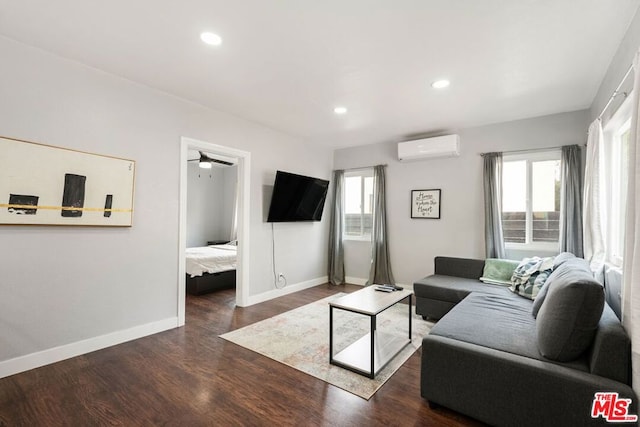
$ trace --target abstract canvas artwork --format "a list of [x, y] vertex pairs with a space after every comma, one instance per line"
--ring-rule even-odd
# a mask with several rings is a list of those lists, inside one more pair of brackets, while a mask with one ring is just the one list
[[0, 224], [35, 225], [132, 226], [135, 172], [135, 161], [102, 155], [87, 153], [68, 149], [8, 138], [0, 137]]

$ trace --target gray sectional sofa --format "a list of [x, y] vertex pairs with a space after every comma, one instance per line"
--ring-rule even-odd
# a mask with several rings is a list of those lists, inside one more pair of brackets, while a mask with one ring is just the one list
[[478, 280], [483, 274], [484, 260], [441, 257], [435, 258], [435, 274], [415, 282], [416, 312], [426, 318], [439, 319], [422, 343], [421, 394], [433, 406], [444, 406], [492, 425], [515, 426], [571, 426], [610, 425], [603, 417], [592, 418], [591, 413], [595, 392], [617, 392], [621, 399], [632, 399], [628, 413], [637, 414], [636, 397], [631, 387], [631, 368], [630, 341], [616, 314], [605, 299], [603, 287], [593, 277], [585, 260], [562, 254], [557, 260], [544, 286], [534, 301], [515, 294], [506, 287], [486, 284]]

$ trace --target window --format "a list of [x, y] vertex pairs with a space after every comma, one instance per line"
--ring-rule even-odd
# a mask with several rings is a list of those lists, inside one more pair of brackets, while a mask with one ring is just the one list
[[360, 239], [365, 240], [370, 239], [373, 222], [373, 169], [363, 169], [354, 171], [345, 172], [344, 183], [344, 206], [345, 210], [344, 233], [344, 238], [356, 240]]
[[610, 252], [608, 257], [610, 262], [618, 266], [622, 266], [624, 247], [625, 221], [627, 191], [629, 152], [630, 124], [630, 119], [627, 119], [623, 124], [616, 126], [613, 135], [611, 142], [611, 162], [611, 178], [610, 182], [611, 204], [611, 208], [609, 222], [609, 239]]
[[502, 182], [503, 188], [502, 211], [502, 222], [505, 243], [510, 247], [526, 245], [538, 247], [556, 247], [559, 241], [560, 205], [560, 150], [549, 151], [516, 155], [504, 155], [503, 160]]
[[631, 97], [628, 97], [612, 115], [603, 127], [604, 168], [602, 188], [603, 197], [606, 208], [603, 213], [605, 245], [605, 262], [622, 268], [624, 251], [625, 223], [628, 173], [632, 107]]

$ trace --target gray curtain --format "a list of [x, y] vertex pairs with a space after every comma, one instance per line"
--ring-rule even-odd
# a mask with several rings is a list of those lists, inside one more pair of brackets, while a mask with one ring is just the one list
[[342, 238], [343, 232], [344, 211], [343, 202], [344, 174], [344, 170], [335, 170], [333, 174], [333, 193], [334, 201], [331, 214], [328, 250], [328, 281], [333, 285], [339, 285], [345, 283], [344, 255], [343, 242]]
[[392, 274], [388, 247], [386, 213], [385, 176], [385, 166], [379, 165], [374, 167], [374, 180], [373, 187], [374, 195], [372, 241], [372, 259], [369, 279], [366, 285], [379, 284], [396, 284]]
[[560, 252], [570, 252], [579, 257], [583, 257], [582, 197], [583, 187], [582, 159], [581, 148], [577, 145], [562, 146], [561, 171], [561, 198], [560, 221]]
[[483, 168], [485, 216], [485, 249], [487, 258], [506, 258], [505, 252], [501, 213], [502, 199], [502, 153], [496, 152], [483, 154], [484, 164]]

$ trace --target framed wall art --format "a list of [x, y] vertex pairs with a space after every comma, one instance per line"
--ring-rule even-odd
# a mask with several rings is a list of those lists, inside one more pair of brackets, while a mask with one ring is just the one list
[[429, 189], [427, 190], [411, 190], [411, 218], [417, 218], [440, 219], [441, 212], [440, 208], [441, 204], [441, 189]]
[[0, 137], [0, 225], [60, 225], [113, 226], [126, 227], [132, 225], [135, 172], [135, 161], [8, 138]]

